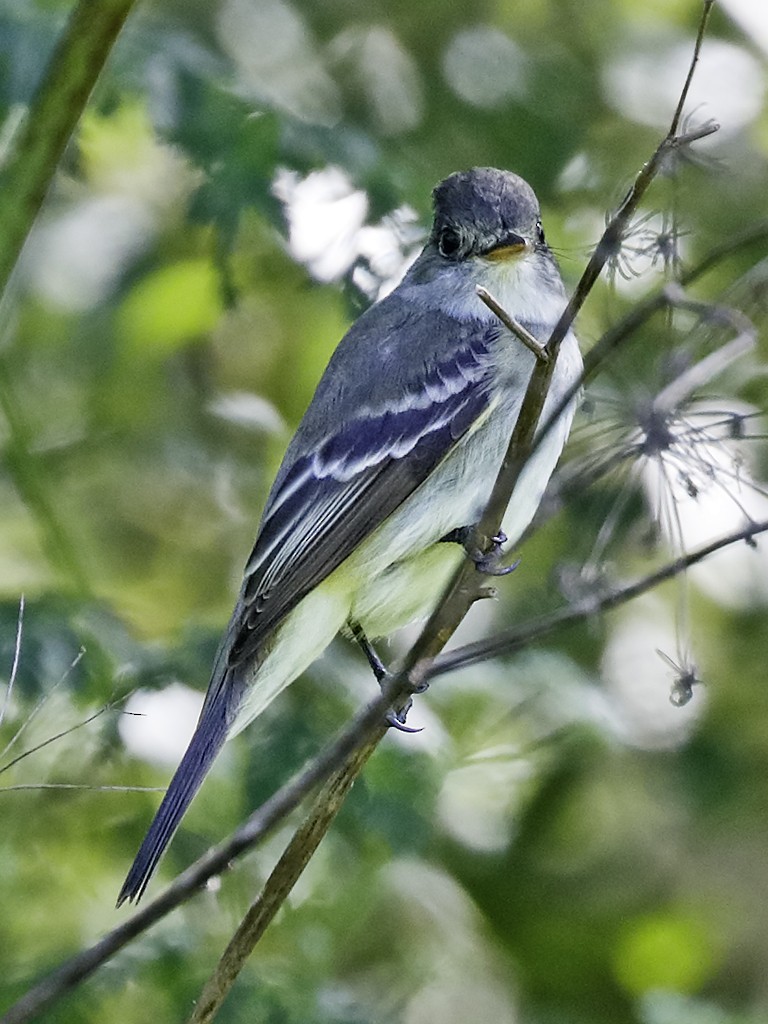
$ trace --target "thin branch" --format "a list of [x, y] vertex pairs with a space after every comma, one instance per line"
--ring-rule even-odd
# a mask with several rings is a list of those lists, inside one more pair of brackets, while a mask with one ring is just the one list
[[0, 708], [0, 725], [1, 727], [9, 706], [11, 697], [14, 687], [20, 659], [25, 602], [23, 593], [20, 598], [13, 658], [11, 670], [3, 702], [2, 708]]
[[[715, 0], [704, 0], [703, 9], [698, 26], [697, 37], [695, 42], [693, 55], [688, 72], [673, 118], [670, 130], [670, 136], [676, 135], [683, 113], [699, 58], [709, 18]], [[707, 133], [703, 125], [696, 138], [704, 138]]]
[[[56, 689], [63, 684], [82, 658], [85, 652], [85, 648], [80, 648], [79, 652], [62, 675], [38, 701], [0, 753], [0, 757], [4, 757], [16, 743], [27, 728], [44, 706]], [[0, 772], [5, 770], [32, 751], [28, 751], [0, 768]], [[46, 741], [43, 745], [50, 741]]]
[[742, 528], [669, 562], [651, 574], [618, 589], [584, 598], [549, 614], [504, 632], [490, 639], [468, 644], [442, 655], [434, 660], [425, 674], [428, 681], [453, 671], [502, 655], [508, 655], [523, 648], [558, 629], [574, 624], [592, 616], [612, 610], [648, 592], [663, 583], [676, 577], [717, 552], [737, 543], [744, 542], [749, 543], [755, 537], [768, 531], [768, 520], [749, 524]]
[[330, 778], [318, 796], [310, 813], [292, 838], [269, 877], [256, 901], [252, 904], [221, 957], [213, 974], [206, 984], [187, 1024], [210, 1024], [257, 943], [291, 891], [340, 809], [353, 782], [377, 746], [386, 729], [380, 726], [380, 733], [374, 734], [364, 746], [353, 753], [351, 762]]
[[505, 310], [489, 291], [478, 284], [475, 289], [476, 293], [481, 300], [512, 333], [534, 354], [538, 361], [545, 363], [549, 361], [549, 357], [544, 346], [521, 324]]
[[[127, 699], [127, 695], [118, 701], [105, 705], [88, 717], [70, 727], [55, 734], [19, 754], [8, 762], [0, 767], [0, 775], [26, 758], [64, 737], [89, 724]], [[72, 667], [80, 660], [79, 656]]]

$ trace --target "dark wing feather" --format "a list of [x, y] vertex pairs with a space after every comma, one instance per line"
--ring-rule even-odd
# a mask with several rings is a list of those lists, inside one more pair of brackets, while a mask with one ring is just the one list
[[490, 400], [485, 347], [477, 341], [452, 353], [450, 360], [434, 368], [419, 390], [402, 396], [397, 405], [354, 418], [318, 446], [317, 450], [301, 456], [281, 479], [279, 489], [273, 493], [248, 565], [237, 622], [229, 649], [228, 665], [235, 666], [253, 655], [265, 637], [299, 601], [334, 570], [427, 478], [447, 453], [486, 409]]

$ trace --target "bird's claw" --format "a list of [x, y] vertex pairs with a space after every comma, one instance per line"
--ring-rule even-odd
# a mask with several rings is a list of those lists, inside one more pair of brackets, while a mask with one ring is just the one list
[[458, 543], [462, 545], [478, 571], [489, 576], [506, 576], [517, 568], [519, 561], [507, 566], [499, 565], [500, 560], [503, 554], [502, 548], [508, 538], [502, 530], [490, 539], [492, 546], [489, 552], [483, 552], [469, 546], [475, 528], [471, 526], [467, 526], [450, 531], [441, 538], [441, 542]]
[[477, 570], [487, 576], [502, 576], [507, 575], [514, 571], [519, 565], [519, 559], [509, 565], [499, 565], [500, 561], [503, 555], [502, 545], [507, 542], [507, 537], [502, 530], [491, 538], [492, 548], [487, 552], [483, 553], [475, 551], [470, 554]]
[[[392, 674], [382, 662], [359, 623], [352, 621], [348, 624], [352, 633], [364, 652], [382, 691], [386, 690], [388, 683], [392, 678]], [[410, 697], [406, 704], [397, 712], [392, 708], [387, 711], [385, 719], [389, 726], [405, 733], [416, 733], [422, 731], [422, 727], [411, 727], [406, 724], [406, 717], [412, 705]], [[413, 694], [423, 693], [428, 687], [428, 682], [422, 681], [411, 685], [410, 689]]]
[[405, 721], [405, 717], [411, 705], [410, 700], [407, 705], [399, 713], [392, 709], [387, 712], [385, 716], [385, 720], [389, 726], [401, 732], [411, 734], [423, 731], [423, 727], [416, 727], [408, 726]]
[[[409, 733], [417, 733], [423, 731], [423, 727], [411, 727], [406, 724], [406, 717], [411, 708], [413, 703], [410, 697], [402, 708], [398, 711], [391, 709], [385, 714], [385, 719], [390, 726], [402, 732]], [[416, 683], [410, 683], [410, 691], [415, 695], [424, 693], [429, 688], [429, 684], [426, 680]]]
[[480, 572], [485, 575], [496, 577], [504, 576], [510, 574], [517, 568], [520, 563], [519, 559], [508, 565], [499, 565], [501, 552], [495, 550], [487, 554], [473, 559], [476, 569]]

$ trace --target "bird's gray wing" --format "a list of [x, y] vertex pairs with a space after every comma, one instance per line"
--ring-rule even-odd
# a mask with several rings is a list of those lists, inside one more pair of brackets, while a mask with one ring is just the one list
[[312, 450], [298, 456], [272, 492], [251, 557], [247, 563], [244, 584], [228, 638], [227, 664], [232, 668], [251, 657], [268, 634], [299, 601], [332, 572], [430, 475], [437, 465], [486, 410], [491, 398], [488, 379], [488, 346], [497, 333], [495, 329], [472, 334], [463, 331], [460, 346], [446, 345], [446, 356], [388, 404], [349, 418]]

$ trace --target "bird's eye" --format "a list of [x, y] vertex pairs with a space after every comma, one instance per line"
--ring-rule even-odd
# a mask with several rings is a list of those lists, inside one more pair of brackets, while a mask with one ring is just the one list
[[438, 250], [443, 257], [450, 259], [456, 258], [461, 248], [461, 239], [457, 232], [448, 228], [444, 228], [440, 233], [438, 240]]
[[536, 239], [537, 243], [541, 244], [545, 244], [545, 236], [543, 226], [540, 218], [536, 223]]

